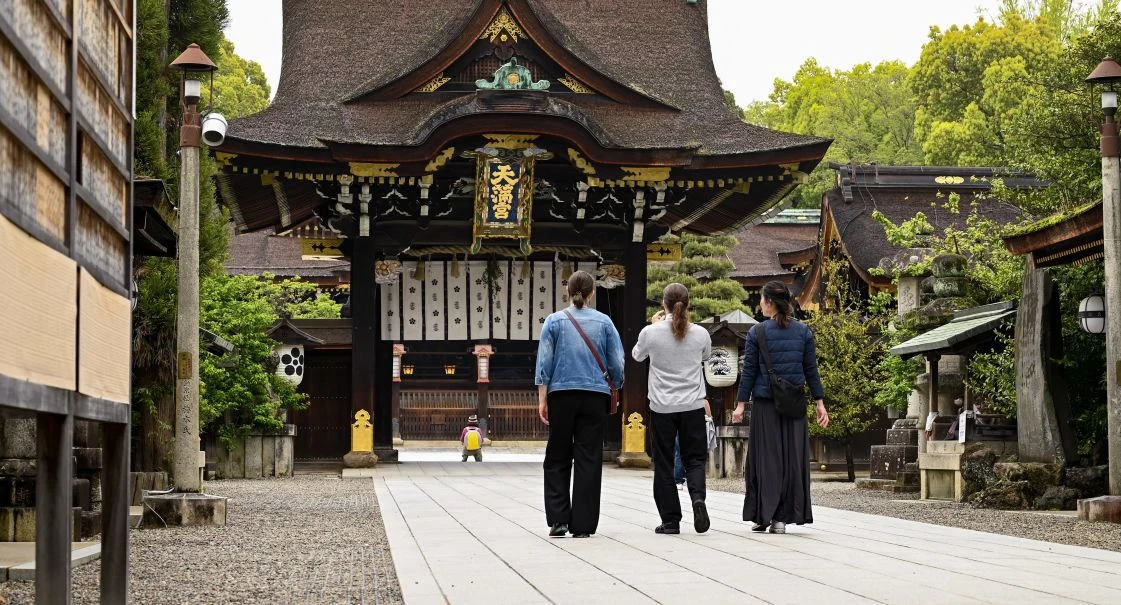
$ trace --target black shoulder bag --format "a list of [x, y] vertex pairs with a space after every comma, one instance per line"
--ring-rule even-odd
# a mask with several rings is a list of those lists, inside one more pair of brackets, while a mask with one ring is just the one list
[[755, 329], [759, 346], [759, 350], [764, 360], [769, 378], [771, 392], [775, 405], [775, 409], [780, 415], [793, 419], [805, 418], [807, 414], [808, 397], [805, 385], [797, 385], [776, 374], [773, 369], [773, 364], [767, 344], [764, 325], [759, 323]]

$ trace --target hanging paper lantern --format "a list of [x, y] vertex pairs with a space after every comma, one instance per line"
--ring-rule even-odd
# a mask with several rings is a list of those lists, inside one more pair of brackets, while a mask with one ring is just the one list
[[302, 381], [305, 370], [305, 358], [303, 345], [280, 344], [274, 350], [279, 360], [277, 370], [277, 374], [283, 377], [295, 385], [299, 385]]
[[709, 385], [715, 387], [727, 387], [735, 384], [738, 376], [737, 351], [730, 347], [716, 346], [712, 348], [710, 357], [704, 364], [704, 371], [706, 380]]

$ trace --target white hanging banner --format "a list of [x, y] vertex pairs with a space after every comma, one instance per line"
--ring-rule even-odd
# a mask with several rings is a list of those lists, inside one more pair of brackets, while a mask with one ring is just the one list
[[495, 265], [499, 273], [495, 277], [497, 281], [497, 286], [491, 294], [491, 304], [492, 326], [491, 339], [502, 340], [509, 338], [509, 312], [508, 304], [511, 279], [509, 261], [496, 261]]
[[531, 301], [532, 309], [532, 333], [534, 341], [540, 339], [541, 330], [545, 320], [555, 309], [555, 295], [556, 281], [553, 262], [533, 262], [533, 267]]
[[394, 341], [402, 340], [400, 328], [401, 324], [400, 295], [401, 285], [399, 280], [389, 283], [379, 283], [377, 287], [381, 298], [382, 320], [382, 337], [387, 340]]
[[457, 274], [453, 276], [452, 265], [448, 266], [446, 273], [446, 301], [448, 321], [447, 326], [447, 339], [452, 340], [469, 340], [469, 321], [468, 306], [470, 302], [468, 295], [468, 267], [466, 261], [459, 261]]
[[[532, 340], [532, 310], [530, 306], [530, 298], [532, 275], [530, 268], [524, 261], [517, 260], [512, 262], [510, 280], [509, 327], [511, 340]], [[527, 269], [523, 277], [523, 266]]]
[[415, 261], [403, 262], [403, 272], [401, 278], [401, 282], [403, 290], [402, 296], [404, 304], [402, 339], [407, 341], [412, 340], [424, 340], [423, 283], [414, 277], [417, 265]]
[[468, 310], [470, 323], [469, 340], [490, 340], [491, 334], [490, 297], [485, 276], [487, 268], [487, 261], [469, 261], [468, 266], [468, 286], [470, 303]]
[[445, 303], [445, 280], [446, 262], [427, 262], [424, 281], [425, 319], [425, 340], [447, 340], [447, 311]]

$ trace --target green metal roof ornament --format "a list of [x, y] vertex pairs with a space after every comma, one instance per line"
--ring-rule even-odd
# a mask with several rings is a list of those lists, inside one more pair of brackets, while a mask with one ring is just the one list
[[546, 80], [533, 81], [531, 72], [527, 67], [519, 65], [516, 58], [512, 58], [495, 72], [493, 80], [480, 79], [476, 80], [477, 88], [483, 90], [547, 90], [551, 85], [550, 81]]

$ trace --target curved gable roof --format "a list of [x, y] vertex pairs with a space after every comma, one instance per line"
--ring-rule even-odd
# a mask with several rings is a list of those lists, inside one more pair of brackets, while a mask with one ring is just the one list
[[[692, 5], [676, 0], [618, 0], [594, 4], [592, 16], [587, 3], [566, 0], [411, 0], [354, 2], [341, 0], [285, 0], [283, 68], [274, 103], [261, 113], [232, 122], [228, 139], [234, 148], [239, 142], [323, 149], [334, 142], [376, 146], [420, 145], [451, 103], [466, 94], [424, 93], [381, 99], [366, 93], [430, 76], [421, 68], [440, 68], [451, 49], [472, 44], [501, 7], [505, 6], [548, 55], [565, 69], [585, 71], [576, 75], [605, 95], [566, 95], [563, 101], [600, 130], [603, 147], [643, 149], [689, 149], [701, 156], [737, 155], [823, 145], [824, 139], [775, 131], [744, 123], [726, 103], [711, 58], [705, 3]], [[402, 84], [398, 92], [415, 90]]]

